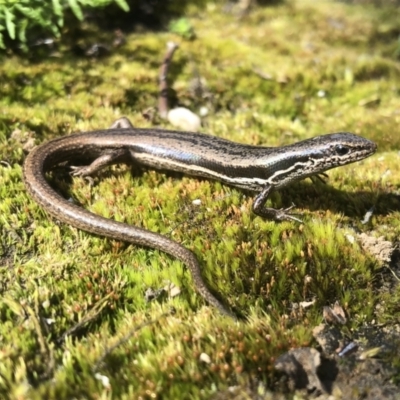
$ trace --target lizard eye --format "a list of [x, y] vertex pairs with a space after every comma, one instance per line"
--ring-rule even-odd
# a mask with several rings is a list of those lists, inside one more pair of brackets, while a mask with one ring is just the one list
[[342, 145], [338, 145], [338, 147], [337, 145], [335, 151], [337, 155], [342, 156], [346, 155], [349, 151], [350, 149], [347, 147]]

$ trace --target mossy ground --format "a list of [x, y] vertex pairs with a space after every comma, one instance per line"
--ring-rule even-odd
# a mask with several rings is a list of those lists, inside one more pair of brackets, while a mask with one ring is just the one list
[[[255, 8], [245, 18], [223, 11], [221, 4], [189, 8], [186, 15], [197, 37], [191, 42], [167, 32], [128, 33], [126, 44], [100, 59], [77, 56], [64, 44], [39, 62], [16, 56], [2, 56], [0, 96], [0, 212], [1, 336], [0, 397], [18, 399], [102, 398], [204, 398], [229, 396], [228, 387], [235, 386], [240, 398], [264, 398], [278, 383], [272, 364], [279, 355], [293, 347], [313, 345], [312, 328], [322, 321], [322, 307], [338, 300], [350, 316], [346, 329], [356, 335], [362, 327], [388, 326], [388, 332], [396, 331], [399, 317], [400, 290], [384, 265], [347, 237], [361, 231], [397, 243], [400, 230], [399, 216], [400, 78], [399, 11], [394, 8], [350, 5], [331, 2], [291, 1]], [[329, 184], [302, 182], [276, 193], [269, 203], [278, 208], [295, 204], [305, 224], [267, 222], [251, 214], [251, 195], [218, 183], [145, 171], [136, 175], [124, 166], [102, 172], [93, 186], [78, 178], [69, 186], [59, 178], [56, 185], [71, 193], [82, 206], [102, 215], [163, 233], [195, 251], [209, 286], [233, 309], [248, 319], [235, 323], [221, 316], [196, 294], [191, 278], [181, 263], [160, 252], [99, 238], [54, 221], [27, 195], [22, 182], [23, 141], [32, 136], [37, 143], [72, 132], [106, 128], [119, 116], [128, 115], [136, 127], [169, 126], [160, 121], [147, 122], [141, 112], [156, 104], [158, 68], [168, 40], [179, 41], [180, 47], [171, 66], [171, 83], [178, 101], [196, 112], [201, 104], [210, 109], [202, 131], [244, 143], [279, 146], [327, 132], [346, 130], [368, 137], [379, 145], [379, 153], [365, 161], [329, 172]], [[178, 297], [147, 303], [143, 295], [147, 288], [161, 288], [170, 280], [182, 290]], [[400, 359], [395, 351], [379, 355], [391, 369], [391, 379], [398, 383]], [[204, 81], [208, 96], [200, 100], [191, 93], [190, 82], [198, 73]], [[107, 40], [108, 36], [87, 25], [88, 41]], [[293, 304], [314, 299], [316, 304], [305, 310], [294, 308]], [[362, 224], [363, 215], [374, 205], [374, 214], [368, 223]]]

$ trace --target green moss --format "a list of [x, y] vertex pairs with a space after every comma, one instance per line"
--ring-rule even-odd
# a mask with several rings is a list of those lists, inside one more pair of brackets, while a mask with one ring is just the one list
[[[135, 127], [153, 126], [142, 117], [142, 111], [156, 105], [158, 68], [168, 40], [180, 40], [173, 33], [149, 32], [127, 35], [127, 44], [101, 60], [74, 56], [64, 40], [52, 57], [36, 63], [15, 56], [2, 59], [0, 95], [0, 157], [0, 212], [2, 300], [0, 304], [2, 349], [0, 368], [0, 393], [11, 398], [182, 398], [183, 391], [193, 398], [209, 398], [235, 384], [255, 395], [261, 383], [272, 389], [276, 382], [272, 366], [275, 358], [291, 347], [311, 345], [313, 327], [322, 320], [322, 307], [338, 300], [349, 314], [348, 327], [355, 331], [374, 320], [390, 324], [398, 320], [399, 291], [394, 282], [389, 293], [380, 282], [395, 279], [375, 258], [349, 239], [357, 230], [395, 242], [400, 232], [398, 195], [399, 187], [398, 153], [399, 70], [396, 56], [398, 11], [333, 3], [288, 2], [269, 7], [257, 7], [243, 19], [221, 11], [220, 5], [210, 4], [200, 12], [195, 6], [186, 16], [195, 33], [195, 41], [182, 40], [171, 67], [172, 84], [178, 99], [196, 111], [198, 105], [207, 105], [210, 114], [204, 120], [204, 131], [244, 143], [279, 146], [331, 131], [352, 131], [378, 142], [379, 154], [358, 164], [331, 171], [328, 184], [301, 182], [274, 194], [268, 204], [278, 208], [294, 204], [304, 224], [267, 222], [251, 213], [252, 195], [218, 183], [146, 171], [140, 172], [117, 166], [96, 176], [92, 187], [83, 179], [75, 179], [71, 185], [56, 177], [53, 182], [82, 206], [104, 216], [162, 233], [192, 249], [199, 259], [207, 284], [225, 303], [247, 319], [234, 324], [209, 307], [197, 293], [186, 267], [163, 253], [96, 237], [50, 219], [24, 191], [21, 168], [26, 142], [33, 138], [39, 143], [72, 132], [108, 127], [117, 116], [128, 115]], [[182, 292], [170, 300], [167, 295], [147, 304], [143, 292], [164, 287], [172, 281]], [[208, 97], [200, 100], [189, 91], [194, 67], [205, 80]], [[86, 42], [104, 37], [94, 26], [86, 26]], [[296, 303], [315, 299], [314, 305], [306, 310], [295, 308]], [[374, 214], [367, 224], [360, 223], [364, 215], [374, 205]], [[111, 388], [105, 387], [95, 373], [109, 377]], [[395, 356], [388, 363], [399, 365]], [[177, 314], [168, 313], [174, 306]]]

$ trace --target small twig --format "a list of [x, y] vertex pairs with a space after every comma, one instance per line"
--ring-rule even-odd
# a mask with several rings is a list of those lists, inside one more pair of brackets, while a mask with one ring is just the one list
[[11, 168], [11, 166], [7, 161], [1, 160], [0, 161], [0, 165], [2, 165], [8, 168]]
[[105, 358], [113, 352], [117, 348], [125, 343], [138, 331], [145, 327], [153, 324], [161, 320], [161, 318], [164, 318], [174, 314], [176, 309], [171, 308], [171, 310], [162, 314], [156, 319], [144, 322], [140, 324], [131, 330], [113, 345], [105, 350], [94, 365], [92, 370], [95, 372], [99, 369]]
[[36, 290], [35, 295], [35, 309], [34, 309], [28, 305], [25, 305], [24, 308], [33, 323], [34, 329], [36, 333], [41, 355], [46, 366], [46, 370], [41, 377], [43, 379], [49, 379], [53, 376], [55, 368], [55, 362], [54, 358], [53, 345], [48, 344], [43, 334], [43, 328], [39, 314], [39, 303], [38, 294]]
[[400, 279], [392, 268], [388, 265], [387, 267], [388, 269], [392, 274], [397, 281], [400, 281]]
[[106, 306], [110, 297], [114, 295], [114, 292], [111, 292], [103, 298], [99, 300], [87, 314], [76, 324], [72, 327], [66, 331], [57, 339], [57, 343], [62, 343], [68, 335], [70, 335], [74, 333], [80, 329], [85, 325], [91, 321], [95, 320]]
[[168, 92], [167, 77], [169, 65], [172, 59], [175, 50], [179, 47], [176, 43], [172, 42], [167, 42], [167, 51], [164, 57], [162, 64], [160, 68], [159, 79], [159, 93], [158, 108], [159, 114], [161, 118], [166, 119], [168, 115], [169, 108], [168, 103]]
[[273, 76], [270, 74], [266, 73], [260, 69], [256, 67], [253, 67], [252, 70], [256, 75], [265, 80], [273, 80]]

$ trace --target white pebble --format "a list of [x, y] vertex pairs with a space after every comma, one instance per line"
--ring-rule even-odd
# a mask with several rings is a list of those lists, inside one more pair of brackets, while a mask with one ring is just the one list
[[201, 126], [201, 122], [200, 117], [188, 109], [183, 107], [179, 107], [173, 109], [169, 111], [167, 117], [169, 122], [174, 126], [181, 129], [189, 131], [198, 131]]

